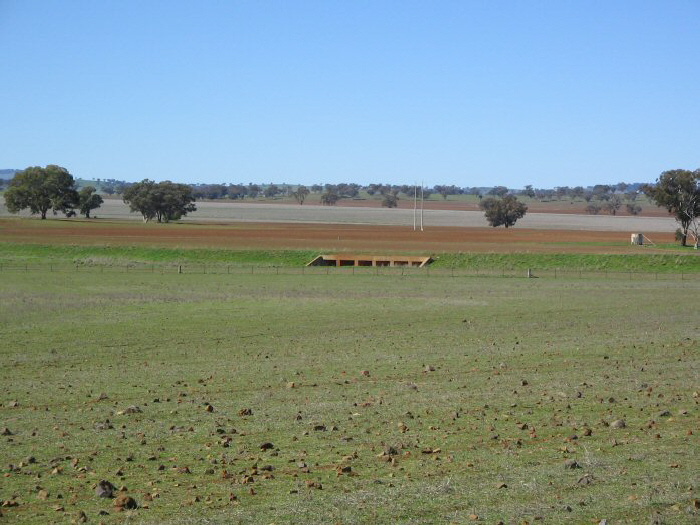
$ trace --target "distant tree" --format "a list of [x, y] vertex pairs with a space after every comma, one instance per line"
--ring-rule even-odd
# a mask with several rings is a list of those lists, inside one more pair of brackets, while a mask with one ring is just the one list
[[398, 198], [396, 195], [388, 194], [386, 195], [385, 195], [381, 203], [382, 207], [392, 208], [396, 208], [398, 205]]
[[581, 186], [575, 186], [577, 187], [572, 188], [570, 192], [572, 199], [581, 198], [583, 198], [585, 194], [585, 189]]
[[408, 185], [402, 185], [400, 188], [401, 193], [402, 193], [408, 197], [413, 197], [414, 193], [414, 186]]
[[206, 193], [205, 189], [205, 185], [202, 185], [196, 184], [192, 186], [193, 195], [198, 199], [201, 199], [205, 197]]
[[248, 186], [248, 195], [253, 199], [257, 198], [260, 192], [260, 187], [256, 184], [250, 183]]
[[159, 200], [157, 208], [156, 218], [158, 222], [168, 222], [172, 220], [177, 220], [185, 216], [190, 212], [196, 211], [196, 207], [194, 203], [195, 199], [192, 194], [191, 189], [188, 185], [173, 183], [169, 181], [164, 181], [158, 184], [159, 194]]
[[52, 210], [55, 215], [59, 211], [69, 215], [74, 215], [73, 209], [78, 205], [78, 194], [75, 188], [75, 182], [73, 177], [65, 168], [55, 165], [48, 165], [44, 168], [31, 167], [16, 173], [4, 195], [6, 206], [11, 213], [17, 213], [23, 209], [29, 208], [32, 214], [40, 214], [41, 219], [46, 219], [47, 210]]
[[478, 197], [481, 193], [480, 189], [477, 187], [470, 187], [472, 188], [467, 188], [465, 193], [469, 195], [473, 195]]
[[195, 198], [202, 199], [209, 199], [214, 200], [219, 199], [227, 195], [227, 186], [220, 184], [200, 184], [192, 186], [192, 193]]
[[241, 184], [229, 184], [226, 189], [226, 194], [228, 198], [234, 200], [243, 199], [248, 193], [248, 188]]
[[335, 205], [340, 198], [336, 193], [330, 192], [328, 192], [328, 191], [321, 195], [321, 204], [331, 206]]
[[630, 202], [635, 202], [638, 196], [638, 192], [636, 191], [627, 191], [629, 192], [625, 193], [625, 199], [629, 201]]
[[522, 190], [521, 194], [531, 198], [535, 198], [535, 192], [532, 185], [526, 185], [524, 189], [525, 190]]
[[109, 184], [103, 184], [101, 188], [103, 193], [107, 194], [108, 195], [113, 195], [115, 192], [115, 188], [113, 185]]
[[598, 200], [603, 201], [607, 201], [609, 198], [609, 194], [612, 188], [608, 185], [595, 185], [593, 188], [593, 194]]
[[268, 198], [274, 198], [279, 192], [280, 194], [280, 190], [278, 186], [274, 184], [270, 184], [265, 188], [264, 192], [264, 196]]
[[664, 207], [675, 216], [681, 227], [681, 235], [680, 242], [682, 246], [686, 246], [689, 231], [695, 239], [695, 247], [698, 248], [698, 219], [700, 215], [700, 168], [693, 171], [681, 169], [676, 169], [663, 172], [658, 178], [656, 184], [643, 186], [644, 193], [659, 206]]
[[307, 195], [309, 195], [309, 189], [302, 185], [300, 185], [292, 194], [296, 201], [301, 205], [303, 205]]
[[622, 205], [622, 201], [618, 195], [614, 194], [610, 195], [608, 200], [604, 207], [606, 211], [612, 215], [615, 215]]
[[213, 184], [207, 186], [207, 198], [212, 199], [220, 199], [227, 195], [227, 187], [222, 184]]
[[1, 178], [0, 179], [0, 189], [2, 189], [6, 183], [6, 180]]
[[144, 223], [152, 220], [156, 215], [157, 199], [156, 194], [156, 184], [153, 180], [144, 179], [143, 181], [131, 185], [122, 192], [122, 201], [130, 206], [130, 211], [134, 212], [138, 211], [142, 216]]
[[508, 188], [504, 186], [496, 186], [489, 190], [488, 194], [501, 197], [505, 196], [508, 192]]
[[590, 202], [594, 195], [591, 191], [587, 191], [583, 193], [583, 198], [586, 202]]
[[311, 186], [311, 191], [315, 193], [319, 193], [323, 190], [323, 186], [319, 184], [315, 184]]
[[588, 214], [595, 215], [599, 214], [601, 207], [600, 205], [593, 203], [588, 205], [587, 205], [585, 209]]
[[641, 205], [628, 203], [626, 206], [627, 212], [632, 215], [637, 215], [642, 211], [642, 207], [640, 206]]
[[623, 193], [625, 192], [628, 187], [628, 184], [624, 182], [619, 182], [615, 187], [618, 192]]
[[369, 195], [372, 196], [376, 194], [377, 193], [381, 193], [382, 191], [382, 185], [373, 183], [369, 184], [366, 190]]
[[454, 195], [459, 193], [459, 188], [453, 185], [436, 185], [433, 189], [434, 191], [442, 196], [445, 201], [449, 195]]
[[195, 200], [191, 187], [184, 184], [178, 184], [167, 181], [159, 183], [146, 179], [141, 182], [132, 185], [126, 189], [123, 195], [123, 201], [130, 206], [132, 212], [137, 211], [142, 214], [143, 220], [147, 222], [155, 218], [159, 222], [168, 222], [172, 220], [177, 220], [191, 212], [196, 211]]
[[516, 196], [507, 195], [502, 198], [498, 199], [491, 197], [482, 200], [479, 207], [485, 212], [485, 216], [490, 225], [496, 227], [503, 225], [507, 228], [514, 225], [518, 219], [522, 218], [527, 213], [527, 206], [517, 200]]
[[330, 191], [337, 194], [342, 197], [352, 198], [356, 197], [359, 193], [359, 185], [353, 183], [349, 184], [345, 183], [341, 183], [333, 187], [329, 186]]
[[562, 197], [566, 196], [569, 192], [569, 187], [567, 186], [560, 186], [555, 188], [555, 193], [557, 197], [560, 201]]
[[555, 194], [554, 190], [548, 189], [540, 189], [536, 191], [537, 195], [536, 195], [539, 200], [544, 202], [545, 201], [552, 200]]
[[90, 218], [91, 211], [100, 207], [103, 202], [103, 198], [98, 194], [96, 192], [96, 188], [92, 186], [84, 186], [78, 193], [78, 208], [81, 214], [83, 214], [86, 218]]

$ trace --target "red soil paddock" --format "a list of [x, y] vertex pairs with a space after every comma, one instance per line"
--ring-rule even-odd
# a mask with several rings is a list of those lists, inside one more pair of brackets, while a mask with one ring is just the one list
[[[0, 219], [0, 242], [52, 244], [107, 245], [140, 245], [182, 247], [201, 247], [243, 249], [302, 249], [383, 253], [495, 252], [570, 253], [648, 253], [658, 251], [650, 246], [629, 246], [629, 232], [564, 230], [445, 227], [432, 227], [423, 232], [404, 226], [336, 224], [230, 222], [226, 223], [181, 223], [161, 224], [122, 220], [106, 220], [56, 219], [44, 221], [36, 219]], [[654, 243], [673, 243], [673, 233], [657, 233], [652, 234]]]

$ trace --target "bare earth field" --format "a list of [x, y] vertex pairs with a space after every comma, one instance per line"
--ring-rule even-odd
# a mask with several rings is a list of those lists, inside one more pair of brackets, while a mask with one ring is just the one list
[[[422, 253], [461, 252], [490, 252], [501, 253], [520, 252], [543, 253], [649, 253], [661, 251], [649, 246], [641, 247], [629, 245], [629, 231], [591, 231], [581, 230], [472, 227], [430, 226], [423, 232], [413, 231], [412, 227], [387, 225], [254, 222], [243, 222], [161, 224], [124, 220], [34, 220], [1, 218], [0, 223], [0, 241], [22, 243], [100, 245], [127, 245], [181, 247], [214, 247], [238, 249], [312, 249], [332, 251], [366, 251], [387, 253], [416, 252]], [[673, 243], [673, 233], [648, 233], [656, 243]], [[638, 222], [651, 220], [636, 218]]]

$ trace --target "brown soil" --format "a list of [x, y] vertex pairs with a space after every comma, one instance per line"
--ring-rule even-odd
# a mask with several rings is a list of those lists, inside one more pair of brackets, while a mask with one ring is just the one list
[[[283, 223], [251, 223], [201, 224], [193, 223], [171, 224], [145, 224], [134, 221], [68, 220], [0, 219], [0, 241], [25, 243], [99, 245], [142, 245], [180, 247], [215, 247], [237, 249], [312, 249], [316, 250], [388, 253], [491, 252], [584, 253], [649, 253], [653, 248], [628, 246], [629, 234], [613, 232], [525, 229], [436, 227], [420, 232], [401, 226]], [[673, 234], [655, 233], [654, 241], [658, 243], [673, 243]], [[602, 246], [590, 243], [611, 243]]]

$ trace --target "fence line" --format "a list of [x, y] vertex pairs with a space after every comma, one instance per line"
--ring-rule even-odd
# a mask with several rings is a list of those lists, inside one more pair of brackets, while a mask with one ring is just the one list
[[309, 267], [203, 264], [159, 264], [131, 263], [119, 265], [109, 264], [23, 263], [15, 261], [0, 261], [0, 273], [13, 272], [69, 272], [110, 274], [127, 273], [138, 273], [222, 275], [365, 275], [416, 277], [491, 277], [514, 278], [545, 278], [552, 279], [575, 278], [579, 279], [590, 278], [662, 280], [680, 281], [684, 280], [693, 281], [700, 280], [700, 272], [647, 272], [549, 268], [541, 269], [534, 267], [527, 269], [497, 268], [460, 268], [456, 267], [442, 268], [423, 268], [378, 266], [368, 267], [344, 266], [313, 266]]

